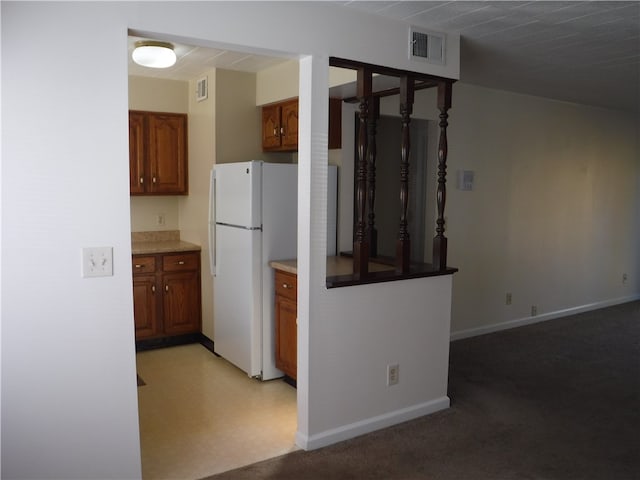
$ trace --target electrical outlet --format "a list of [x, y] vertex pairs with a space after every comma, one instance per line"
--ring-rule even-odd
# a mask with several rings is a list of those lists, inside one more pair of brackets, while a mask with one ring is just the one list
[[507, 294], [506, 292], [506, 299], [505, 301], [506, 305], [511, 305], [512, 303], [512, 295], [509, 291]]
[[531, 316], [536, 316], [538, 312], [537, 308], [538, 307], [534, 305], [532, 306], [531, 307]]
[[399, 365], [397, 364], [391, 364], [387, 366], [387, 386], [398, 384], [399, 380]]
[[625, 285], [627, 283], [628, 277], [627, 273], [623, 273], [622, 276], [622, 284]]
[[158, 225], [160, 226], [165, 224], [165, 215], [161, 213], [156, 215], [156, 225]]
[[91, 248], [82, 248], [82, 277], [86, 278], [88, 277], [113, 276], [113, 247], [91, 247]]

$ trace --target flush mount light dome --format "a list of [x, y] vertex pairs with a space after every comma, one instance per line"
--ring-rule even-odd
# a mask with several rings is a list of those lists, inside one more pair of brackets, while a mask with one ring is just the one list
[[168, 68], [175, 64], [176, 60], [176, 55], [173, 49], [174, 47], [171, 43], [158, 41], [143, 40], [135, 43], [135, 48], [132, 54], [132, 58], [134, 62], [142, 66], [153, 68]]

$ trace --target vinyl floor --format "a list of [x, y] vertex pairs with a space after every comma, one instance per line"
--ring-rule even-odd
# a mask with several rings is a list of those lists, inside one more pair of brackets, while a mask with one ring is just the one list
[[297, 425], [296, 390], [281, 380], [263, 382], [248, 378], [246, 374], [223, 359], [216, 356], [199, 344], [193, 344], [137, 353], [137, 372], [146, 384], [138, 388], [139, 416], [143, 479], [197, 479], [290, 452], [296, 450], [294, 438]]

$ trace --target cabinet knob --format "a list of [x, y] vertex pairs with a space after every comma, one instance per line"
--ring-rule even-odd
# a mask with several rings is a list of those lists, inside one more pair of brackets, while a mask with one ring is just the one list
[[280, 127], [280, 134], [283, 135], [284, 135], [284, 128], [282, 127]]
[[152, 293], [156, 294], [155, 293], [156, 289], [155, 285], [152, 285], [151, 288]]
[[152, 179], [152, 183], [154, 183], [155, 185], [156, 181], [156, 178], [155, 175]]
[[165, 292], [168, 292], [169, 290], [169, 286], [167, 285], [165, 285]]
[[141, 184], [145, 183], [144, 182], [144, 178], [142, 177], [140, 177], [139, 182]]
[[175, 263], [178, 265], [183, 265], [186, 263], [182, 260], [178, 261]]
[[273, 136], [276, 137], [278, 136], [277, 129], [277, 127], [274, 127]]
[[282, 288], [287, 289], [289, 289], [293, 288], [292, 285], [286, 284], [288, 283], [283, 283], [282, 286]]
[[135, 268], [138, 269], [143, 268], [143, 265], [141, 264], [135, 264]]

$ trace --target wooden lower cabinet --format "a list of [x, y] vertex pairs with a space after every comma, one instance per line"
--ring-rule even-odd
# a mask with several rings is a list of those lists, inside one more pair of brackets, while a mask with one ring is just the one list
[[134, 275], [133, 280], [134, 319], [136, 340], [155, 336], [158, 331], [158, 315], [157, 311], [156, 286], [157, 281], [155, 275]]
[[297, 379], [297, 275], [277, 270], [275, 272], [275, 357], [276, 367], [293, 379]]
[[189, 252], [147, 255], [133, 255], [133, 290], [135, 335], [136, 341], [201, 332], [201, 292], [200, 269], [200, 252]]

